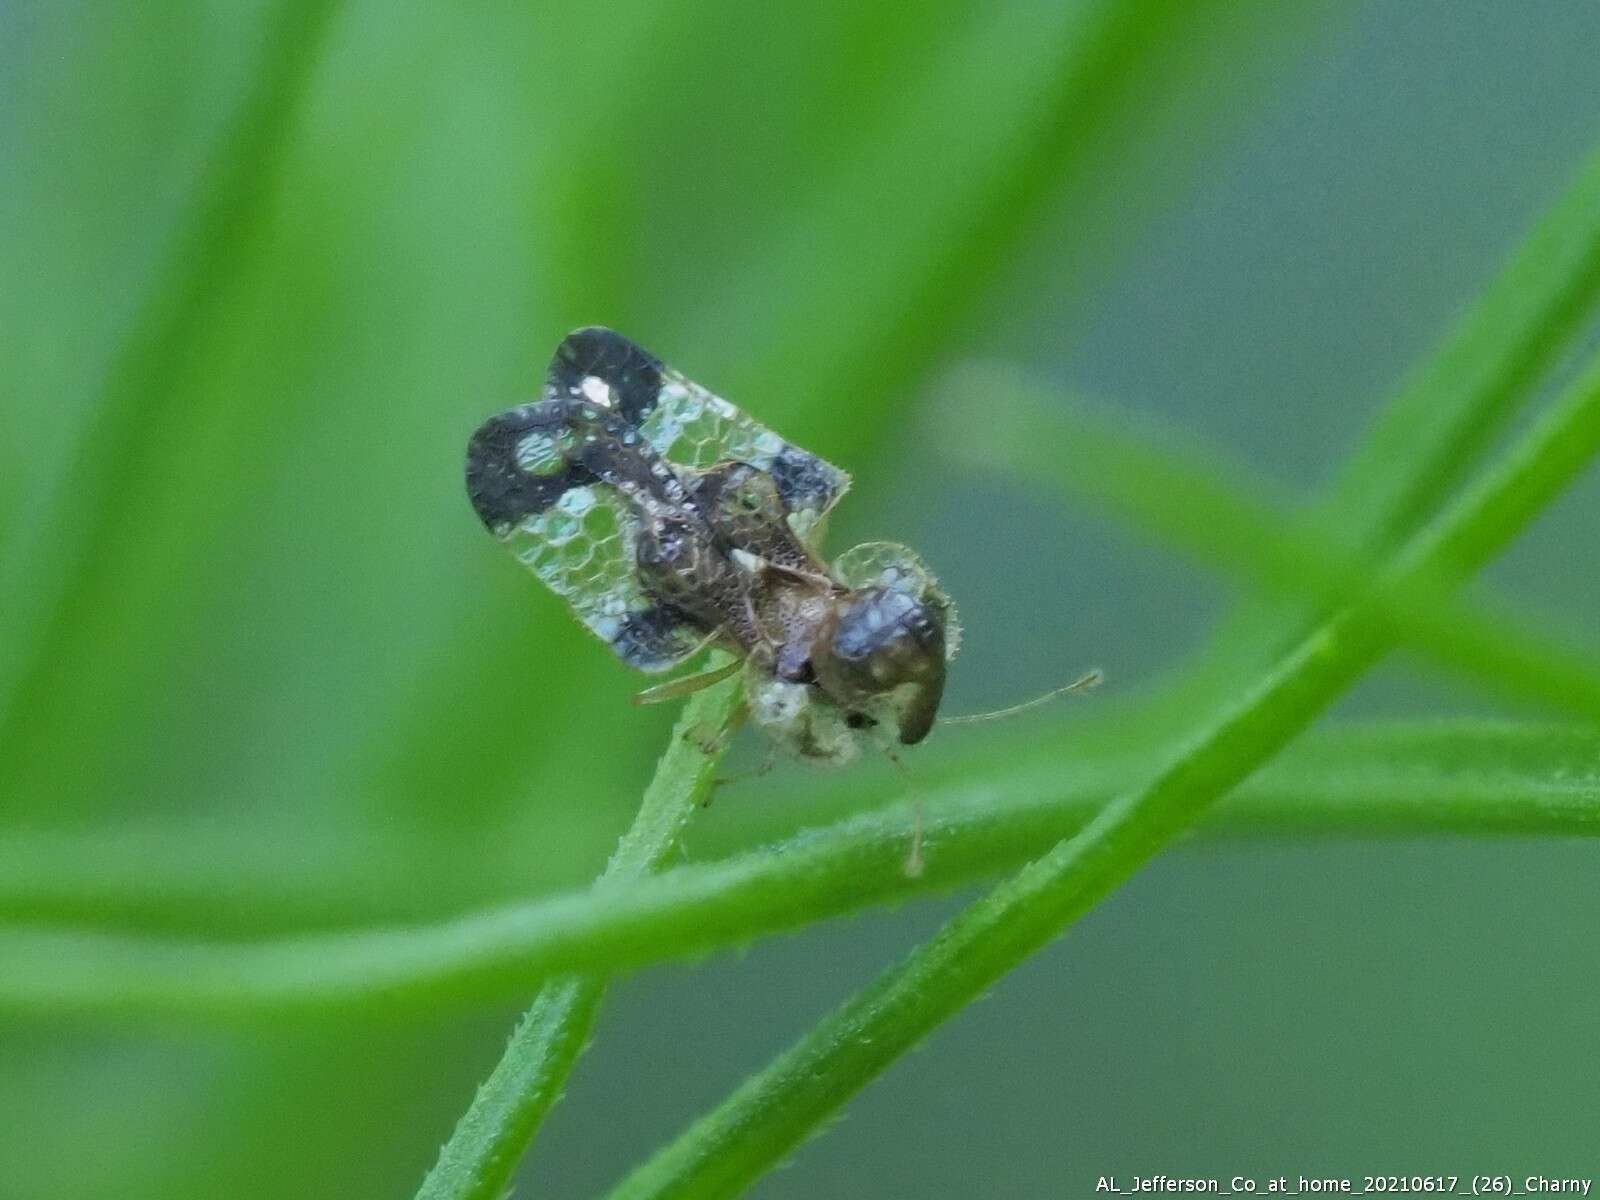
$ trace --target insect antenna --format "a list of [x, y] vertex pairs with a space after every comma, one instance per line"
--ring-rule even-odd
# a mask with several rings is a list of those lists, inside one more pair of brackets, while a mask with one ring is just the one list
[[1071, 683], [1053, 689], [1026, 701], [1007, 707], [982, 713], [939, 718], [939, 723], [943, 725], [972, 724], [1008, 718], [1044, 705], [1060, 697], [1084, 691], [1096, 686], [1104, 680], [1103, 672], [1096, 667]]

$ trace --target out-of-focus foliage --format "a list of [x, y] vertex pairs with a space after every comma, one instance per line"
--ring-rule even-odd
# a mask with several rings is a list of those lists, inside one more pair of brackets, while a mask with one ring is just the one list
[[[1421, 352], [1570, 173], [1600, 117], [1584, 86], [1600, 25], [1577, 1], [1532, 24], [1491, 5], [1377, 3], [1330, 23], [1317, 7], [1189, 2], [770, 6], [675, 0], [417, 7], [313, 0], [78, 6], [24, 1], [0, 16], [0, 763], [0, 920], [192, 939], [285, 934], [442, 916], [592, 878], [636, 804], [669, 717], [624, 703], [635, 683], [481, 534], [460, 492], [460, 448], [479, 418], [530, 395], [560, 334], [583, 322], [614, 325], [858, 477], [836, 533], [906, 537], [938, 564], [973, 629], [951, 706], [998, 704], [1099, 660], [1126, 697], [1203, 638], [1215, 586], [1106, 539], [1074, 509], [938, 455], [921, 407], [931, 378], [970, 354], [1000, 355], [1198, 426], [1297, 483], [1327, 477], [1401, 367]], [[1434, 1060], [1450, 1041], [1413, 1013], [1463, 982], [1450, 966], [1470, 932], [1433, 907], [1386, 943], [1380, 897], [1429, 864], [1378, 858], [1370, 868], [1245, 855], [1152, 880], [1119, 945], [1089, 944], [1072, 977], [1182, 970], [1130, 1004], [1115, 987], [1070, 1022], [1104, 1034], [1044, 1051], [1062, 1074], [1007, 1082], [1031, 1126], [938, 1098], [990, 1075], [1001, 1028], [948, 1041], [805, 1169], [772, 1178], [765, 1194], [962, 1195], [1079, 1187], [1088, 1160], [1143, 1170], [1250, 1149], [1253, 1170], [1361, 1169], [1385, 1134], [1346, 1115], [1356, 1095], [1379, 1112], [1411, 1096], [1406, 1079], [1318, 1080], [1350, 1035], [1350, 1004], [1376, 990], [1407, 1006], [1371, 1061]], [[412, 1189], [502, 1044], [509, 1007], [389, 1014], [381, 1006], [334, 1016], [276, 1016], [245, 1027], [86, 1025], [38, 1014], [0, 1029], [0, 1196], [392, 1196]], [[713, 1100], [907, 941], [915, 914], [659, 984], [660, 1003], [625, 1000], [531, 1177], [550, 1196], [592, 1190]], [[1209, 1030], [1181, 1016], [1225, 984], [1160, 930], [1173, 914], [1199, 914], [1193, 942], [1230, 967], [1307, 940], [1246, 915], [1252, 947], [1222, 931], [1261, 864], [1299, 879], [1353, 974], [1265, 979]], [[901, 793], [882, 765], [837, 788], [733, 789], [687, 837], [690, 858]], [[1593, 486], [1547, 522], [1501, 580], [1571, 628], [1592, 616]], [[1283, 1158], [1307, 1146], [1296, 1120], [1261, 1134], [1267, 1068], [1244, 1010], [1292, 1001], [1320, 1164]], [[1595, 916], [1562, 849], [1518, 847], [1482, 866], [1487, 894], [1522, 895], [1528, 867], [1544, 882], [1527, 913], [1569, 950]], [[1539, 1056], [1513, 1039], [1479, 1060], [1481, 1077], [1430, 1096], [1418, 1152], [1493, 1148], [1450, 1136]], [[1458, 1039], [1479, 1044], [1512, 1002], [1583, 1055], [1575, 1009], [1492, 976], [1454, 1000]], [[1561, 1078], [1500, 1133], [1502, 1151], [1579, 1145], [1550, 1115], [1595, 1103], [1592, 1081]], [[1480, 703], [1388, 681], [1364, 702], [1428, 712]], [[1362, 986], [1363, 962], [1409, 971], [1407, 988]], [[1591, 955], [1557, 976], [1574, 996], [1600, 974]], [[904, 1161], [937, 1130], [959, 1155]], [[1159, 1097], [1204, 1088], [1219, 1117]], [[1210, 1120], [1257, 1130], [1232, 1142]]]

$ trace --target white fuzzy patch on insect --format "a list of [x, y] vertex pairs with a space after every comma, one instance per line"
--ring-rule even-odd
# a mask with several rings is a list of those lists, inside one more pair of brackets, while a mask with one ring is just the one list
[[750, 688], [749, 697], [754, 721], [770, 730], [787, 731], [800, 719], [809, 701], [805, 685], [797, 684], [769, 677], [760, 679]]
[[786, 681], [747, 667], [746, 684], [752, 721], [792, 753], [808, 762], [838, 766], [852, 762], [859, 754], [859, 742], [838, 709], [830, 704], [817, 702], [806, 685]]
[[610, 408], [614, 406], [614, 399], [611, 387], [602, 379], [596, 376], [591, 375], [583, 378], [580, 385], [580, 389], [585, 397], [592, 402], [603, 407]]
[[757, 574], [764, 565], [764, 559], [742, 548], [734, 548], [730, 553], [731, 560], [741, 569], [751, 575]]

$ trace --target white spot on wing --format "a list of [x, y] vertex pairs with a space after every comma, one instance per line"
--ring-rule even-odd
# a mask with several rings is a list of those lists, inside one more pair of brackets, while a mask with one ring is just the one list
[[580, 389], [585, 397], [595, 404], [608, 408], [613, 407], [613, 393], [609, 385], [603, 380], [596, 376], [591, 375], [583, 378], [580, 385]]

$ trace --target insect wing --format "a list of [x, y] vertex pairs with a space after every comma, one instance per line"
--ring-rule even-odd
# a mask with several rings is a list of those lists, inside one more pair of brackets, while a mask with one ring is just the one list
[[718, 464], [741, 462], [769, 477], [781, 498], [788, 529], [807, 546], [819, 539], [824, 518], [850, 485], [845, 472], [790, 443], [614, 331], [596, 327], [577, 330], [562, 342], [550, 364], [542, 401], [510, 410], [484, 423], [468, 444], [468, 494], [485, 525], [516, 557], [569, 603], [578, 619], [632, 666], [651, 672], [666, 670], [688, 657], [717, 626], [652, 596], [639, 576], [638, 550], [643, 523], [669, 521], [681, 531], [711, 530], [707, 519], [696, 507], [691, 486]]
[[826, 516], [851, 485], [848, 474], [825, 460], [798, 447], [750, 417], [739, 408], [667, 367], [663, 369], [657, 401], [642, 419], [641, 432], [666, 460], [695, 472], [723, 463], [743, 463], [770, 476], [784, 504], [790, 529], [807, 547], [817, 547]]
[[568, 603], [579, 620], [630, 665], [652, 673], [668, 669], [692, 654], [709, 632], [678, 609], [655, 601], [639, 581], [636, 547], [645, 503], [672, 506], [673, 498], [630, 495], [605, 481], [607, 463], [631, 466], [630, 474], [647, 476], [655, 454], [638, 434], [638, 422], [655, 401], [661, 379], [661, 364], [618, 335], [586, 330], [567, 337], [550, 365], [543, 399], [492, 417], [471, 437], [467, 458], [467, 489], [472, 503], [488, 529], [513, 555]]

